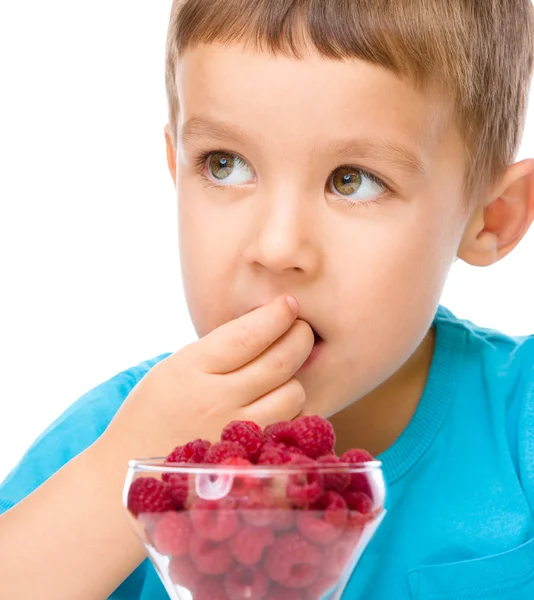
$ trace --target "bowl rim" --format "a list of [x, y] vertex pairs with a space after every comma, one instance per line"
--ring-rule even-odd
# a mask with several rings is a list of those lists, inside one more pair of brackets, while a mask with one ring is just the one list
[[252, 469], [249, 465], [226, 465], [203, 463], [199, 464], [193, 463], [166, 463], [166, 457], [155, 457], [157, 458], [133, 459], [128, 461], [129, 469], [138, 472], [188, 474], [200, 475], [206, 474], [241, 475], [250, 475], [251, 469], [255, 476], [286, 475], [304, 471], [314, 473], [327, 474], [346, 473], [350, 474], [367, 473], [375, 471], [382, 471], [382, 462], [377, 460], [359, 463], [338, 463], [330, 465], [323, 464], [306, 466], [297, 464], [273, 465], [252, 465]]

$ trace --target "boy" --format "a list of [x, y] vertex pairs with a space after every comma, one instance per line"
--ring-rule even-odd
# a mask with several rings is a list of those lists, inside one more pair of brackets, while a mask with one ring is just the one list
[[215, 439], [226, 422], [239, 417], [266, 424], [302, 414], [322, 414], [335, 424], [339, 451], [362, 446], [382, 459], [388, 487], [388, 515], [360, 561], [344, 597], [377, 600], [431, 599], [516, 600], [534, 597], [534, 337], [515, 339], [458, 320], [438, 303], [450, 265], [456, 257], [480, 267], [497, 262], [517, 245], [534, 219], [534, 160], [513, 163], [521, 136], [533, 62], [533, 13], [529, 0], [182, 0], [173, 2], [167, 49], [167, 87], [170, 115], [165, 132], [169, 168], [177, 189], [183, 279], [190, 312], [200, 340], [172, 355], [163, 355], [116, 376], [78, 401], [43, 434], [0, 488], [0, 597], [13, 599], [165, 599], [165, 592], [124, 517], [121, 494], [128, 458], [165, 455], [175, 446], [194, 437]]

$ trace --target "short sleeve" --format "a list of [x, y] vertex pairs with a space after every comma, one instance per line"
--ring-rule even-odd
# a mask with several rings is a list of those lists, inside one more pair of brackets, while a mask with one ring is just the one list
[[0, 514], [8, 510], [31, 493], [68, 462], [87, 448], [101, 436], [130, 392], [152, 366], [168, 355], [163, 355], [123, 372], [94, 388], [75, 402], [40, 435], [28, 450], [20, 461], [0, 485]]

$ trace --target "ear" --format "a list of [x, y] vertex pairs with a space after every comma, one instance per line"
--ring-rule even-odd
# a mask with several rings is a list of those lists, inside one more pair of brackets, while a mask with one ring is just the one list
[[458, 252], [458, 257], [473, 266], [486, 266], [496, 263], [510, 253], [526, 234], [534, 219], [534, 159], [528, 159], [507, 167], [504, 175], [482, 203], [475, 211], [467, 227]]
[[164, 129], [166, 144], [167, 159], [168, 167], [172, 177], [175, 186], [176, 188], [176, 151], [173, 143], [170, 125], [168, 123]]

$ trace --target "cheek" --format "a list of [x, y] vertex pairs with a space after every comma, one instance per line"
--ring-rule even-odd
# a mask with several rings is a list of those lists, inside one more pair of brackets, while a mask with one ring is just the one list
[[[381, 370], [380, 377], [395, 371], [415, 350], [428, 330], [438, 304], [455, 252], [456, 239], [452, 222], [437, 215], [413, 215], [408, 218], [398, 219], [385, 229], [382, 224], [367, 238], [368, 250], [360, 254], [362, 258], [352, 264], [351, 277], [346, 279], [339, 296], [346, 299], [341, 308], [344, 314], [343, 331], [351, 363], [358, 362], [367, 368]], [[388, 359], [389, 364], [384, 364], [384, 356]]]
[[225, 245], [226, 236], [221, 237], [221, 232], [212, 213], [201, 201], [195, 203], [195, 198], [199, 198], [199, 190], [191, 189], [184, 183], [178, 187], [178, 231], [181, 272], [183, 289], [190, 316], [198, 336], [202, 337], [231, 318], [220, 302], [213, 302], [217, 298], [227, 298], [230, 294], [230, 278], [228, 274], [231, 263], [230, 248]]

